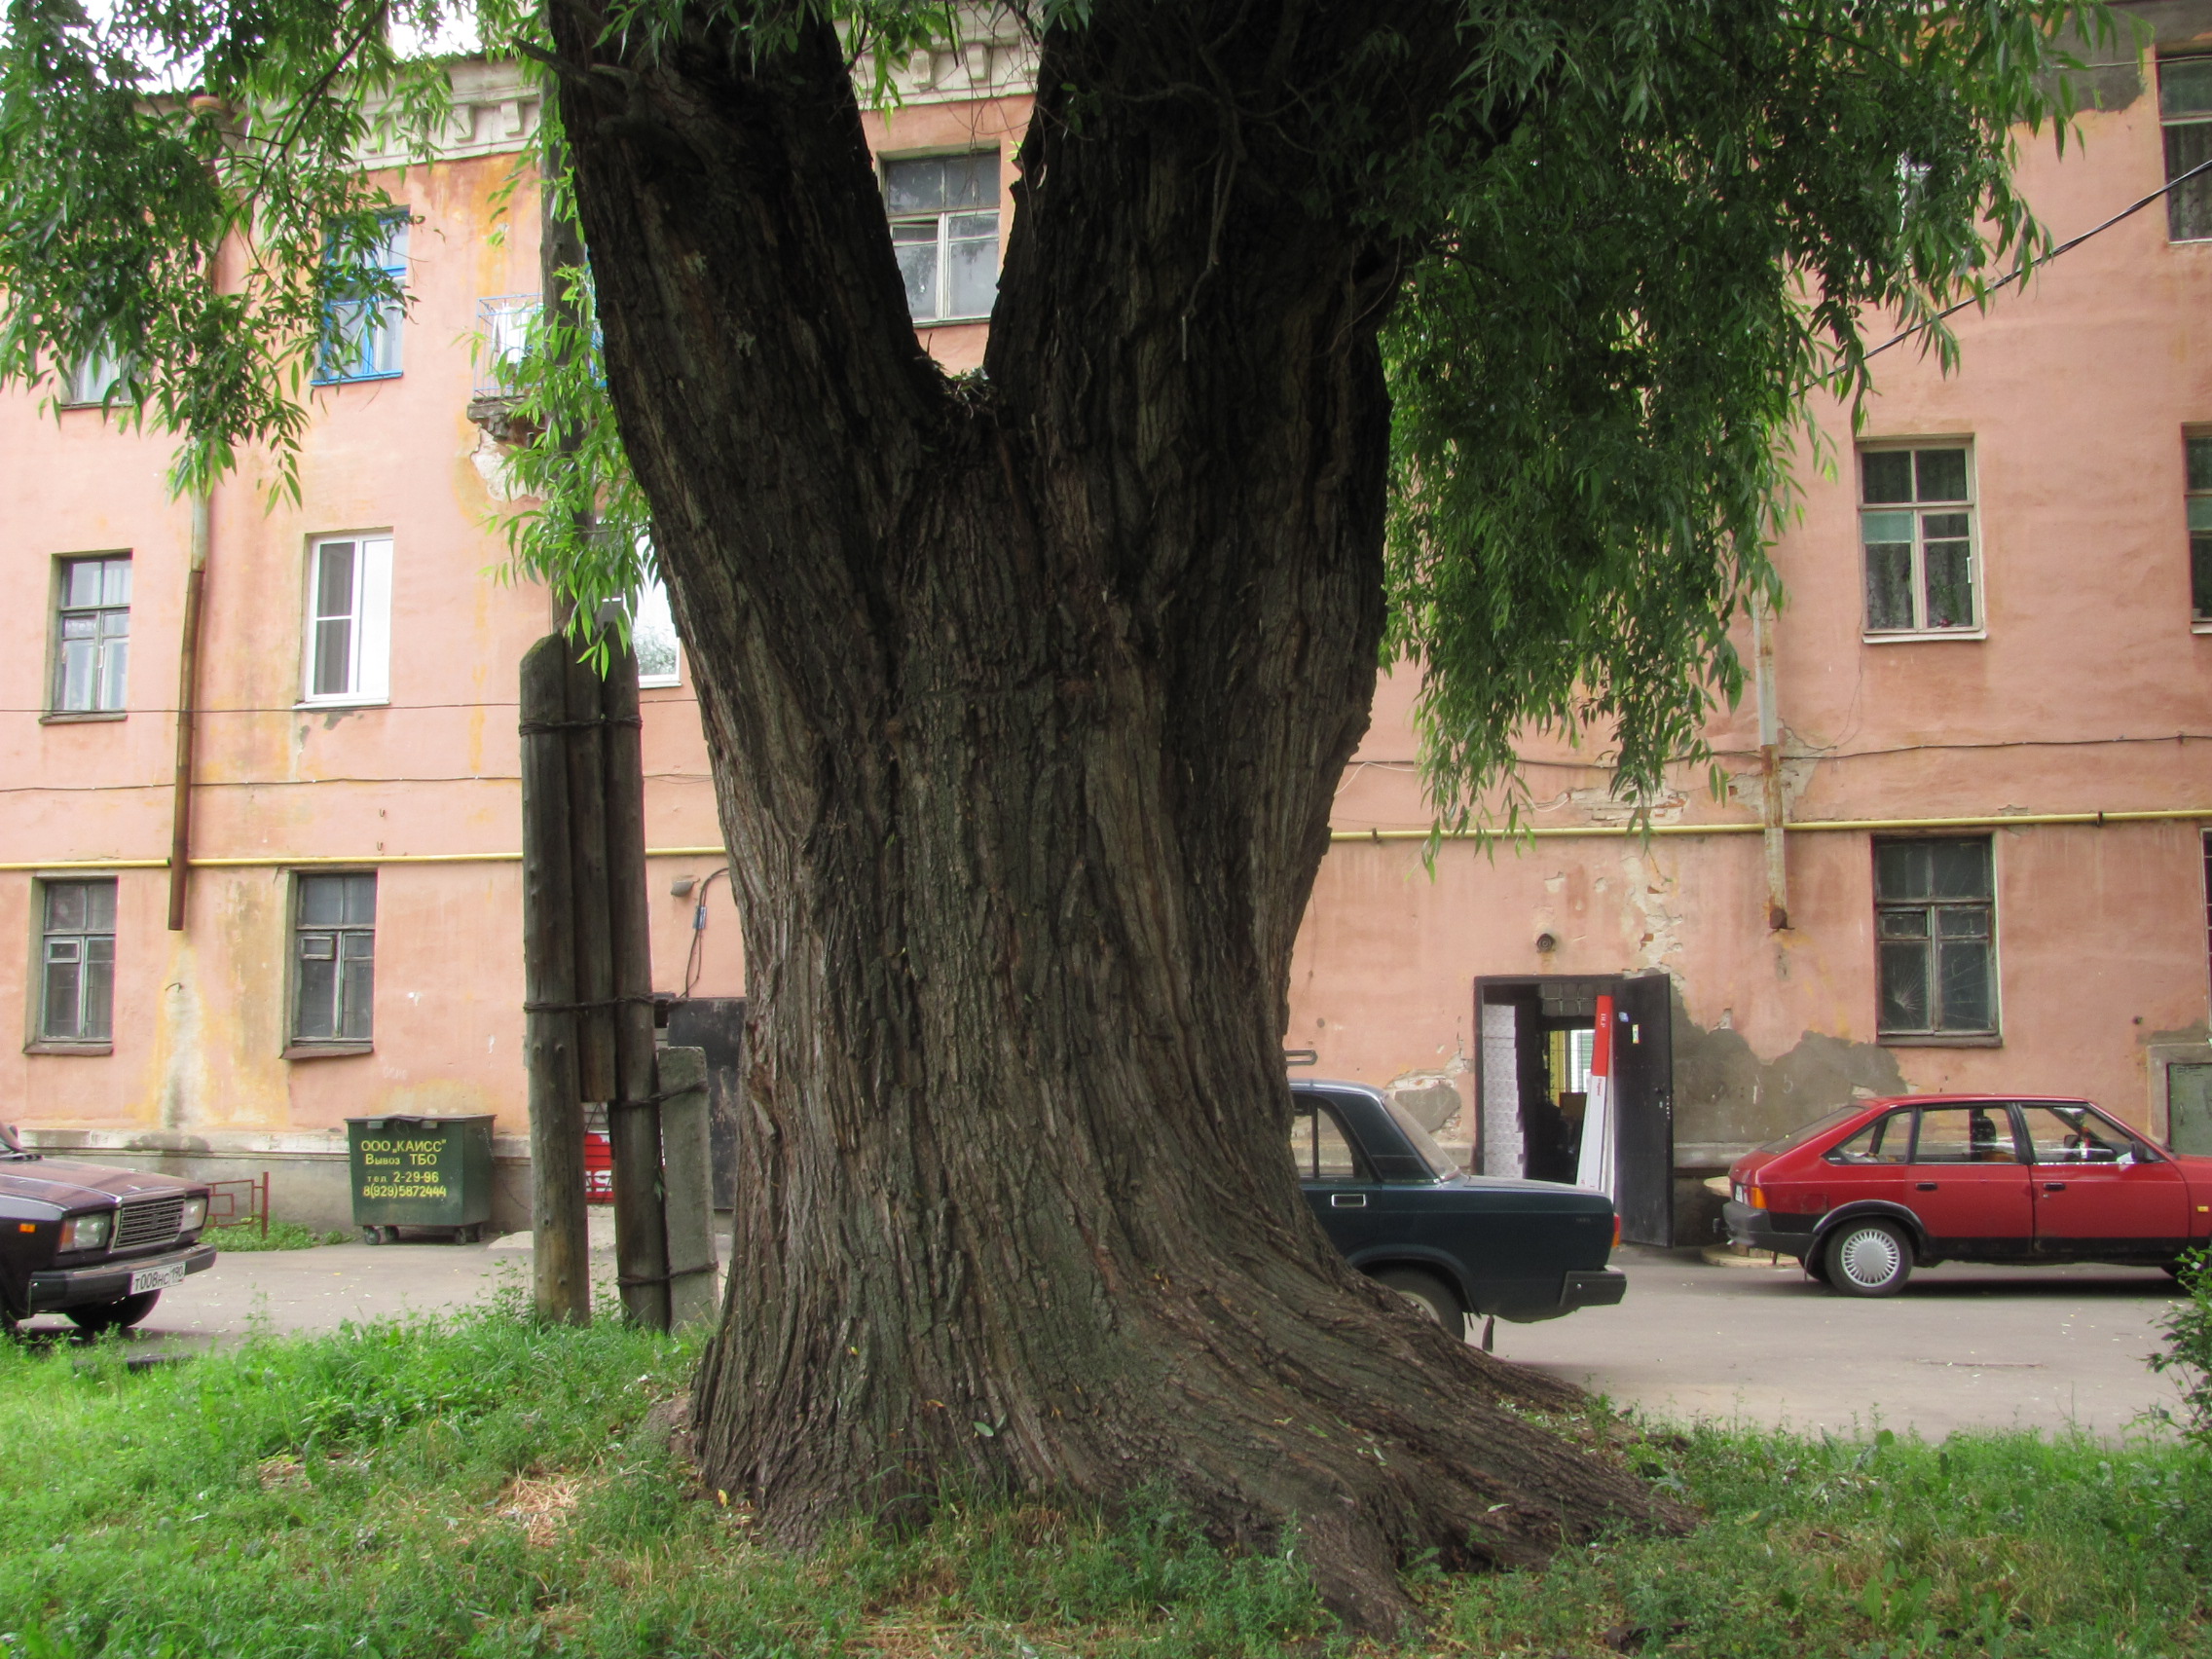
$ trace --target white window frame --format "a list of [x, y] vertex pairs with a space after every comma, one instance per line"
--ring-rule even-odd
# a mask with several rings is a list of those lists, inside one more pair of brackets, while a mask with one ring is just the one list
[[[323, 535], [310, 539], [305, 566], [301, 707], [379, 705], [388, 703], [392, 537], [388, 532]], [[349, 542], [355, 548], [348, 611], [323, 613], [318, 608], [324, 549]], [[342, 614], [348, 619], [344, 691], [316, 691], [325, 632], [318, 624], [339, 619]]]
[[[938, 310], [911, 317], [917, 328], [988, 322], [990, 312], [970, 314], [943, 309], [950, 304], [951, 251], [950, 220], [989, 212], [994, 224], [992, 239], [995, 299], [997, 271], [1003, 263], [1006, 225], [1001, 193], [1003, 189], [1003, 160], [996, 146], [984, 149], [919, 152], [879, 157], [879, 183], [886, 196], [887, 211], [896, 244], [898, 228], [934, 223], [936, 232]], [[1001, 187], [993, 193], [989, 206], [945, 207], [908, 212], [888, 212], [889, 172], [893, 165], [964, 160], [984, 156], [992, 157], [994, 181]]]
[[[671, 637], [675, 638], [672, 609], [665, 584], [655, 576], [643, 581], [631, 600], [631, 615], [634, 648], [638, 625], [649, 618], [668, 621]], [[682, 682], [682, 654], [681, 639], [676, 638], [675, 667], [665, 672], [646, 673], [641, 658], [640, 688], [664, 688], [680, 686]]]
[[67, 364], [59, 375], [59, 405], [63, 408], [105, 408], [112, 402], [121, 403], [120, 389], [123, 379], [123, 366], [120, 355], [104, 342]]
[[[1870, 440], [1857, 444], [1854, 456], [1855, 530], [1858, 541], [1862, 640], [1867, 644], [1985, 639], [1988, 602], [1982, 548], [1976, 444], [1970, 435], [1954, 435]], [[1867, 502], [1862, 461], [1869, 455], [1959, 449], [1965, 453], [1966, 499], [1962, 502]], [[1954, 626], [1928, 626], [1925, 514], [1930, 506], [1963, 511], [1967, 517], [1968, 571], [1973, 613], [1970, 623]], [[1873, 513], [1908, 513], [1913, 521], [1910, 571], [1914, 623], [1905, 628], [1875, 628], [1871, 613], [1865, 517]]]
[[[47, 677], [45, 721], [109, 720], [125, 718], [129, 704], [129, 624], [132, 601], [129, 595], [118, 605], [101, 601], [88, 607], [69, 604], [72, 572], [80, 566], [121, 564], [129, 570], [125, 585], [129, 590], [136, 574], [132, 553], [128, 549], [57, 556], [55, 565], [55, 598], [50, 609], [50, 662]], [[92, 618], [92, 699], [86, 707], [73, 709], [65, 702], [68, 624], [73, 616]], [[122, 681], [113, 703], [104, 699], [111, 680]], [[121, 633], [109, 633], [107, 618], [121, 614]], [[110, 668], [119, 655], [120, 666]]]

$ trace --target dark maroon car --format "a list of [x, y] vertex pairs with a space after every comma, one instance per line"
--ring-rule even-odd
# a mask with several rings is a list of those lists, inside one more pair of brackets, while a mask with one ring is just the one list
[[1840, 1111], [1741, 1159], [1732, 1166], [1724, 1219], [1732, 1242], [1799, 1258], [1810, 1274], [1844, 1295], [1884, 1296], [1899, 1290], [1914, 1266], [1948, 1260], [2005, 1263], [2091, 1262], [2177, 1267], [2180, 1256], [2212, 1238], [2212, 1159], [2176, 1156], [2082, 1099], [2006, 1095], [1929, 1095], [1865, 1101]]
[[210, 1189], [202, 1184], [154, 1173], [51, 1159], [27, 1151], [0, 1124], [0, 1332], [32, 1315], [55, 1311], [90, 1332], [126, 1328], [147, 1317], [163, 1291], [212, 1266], [218, 1252], [198, 1237], [207, 1216]]

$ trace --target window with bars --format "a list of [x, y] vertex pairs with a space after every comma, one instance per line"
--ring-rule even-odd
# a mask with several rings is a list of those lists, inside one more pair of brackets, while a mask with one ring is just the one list
[[[2212, 55], [2163, 58], [2158, 63], [2159, 101], [2164, 142], [2165, 175], [2170, 184], [2212, 160]], [[2172, 188], [2166, 197], [2170, 240], [2212, 240], [2212, 168]]]
[[999, 233], [999, 157], [994, 150], [965, 155], [887, 160], [883, 165], [884, 193], [894, 245], [913, 320], [920, 322], [987, 319], [995, 298]]
[[301, 1046], [335, 1045], [361, 1046], [372, 1041], [377, 877], [374, 872], [295, 874], [294, 978], [293, 1045]]
[[37, 1041], [44, 1044], [107, 1046], [112, 1038], [114, 953], [117, 882], [113, 878], [42, 882], [41, 980]]
[[1877, 840], [1874, 844], [1878, 967], [1878, 1034], [1883, 1037], [1995, 1037], [1998, 1027], [1991, 841], [1986, 838]]
[[1861, 524], [1865, 574], [1865, 629], [1870, 636], [1972, 630], [1979, 625], [1977, 563], [1973, 531], [1974, 501], [1971, 454], [1963, 443], [1911, 448], [1869, 449], [1861, 451]]
[[50, 710], [57, 715], [122, 712], [126, 706], [132, 559], [127, 554], [65, 559], [58, 562], [55, 658]]
[[343, 267], [333, 278], [332, 297], [325, 303], [321, 347], [314, 377], [317, 385], [394, 378], [402, 373], [401, 347], [404, 304], [396, 292], [404, 286], [411, 221], [404, 208], [380, 219], [375, 242], [346, 250], [333, 241], [328, 257], [331, 265]]
[[2200, 625], [2212, 625], [2212, 434], [2192, 434], [2185, 438], [2188, 528], [2191, 553], [2193, 621]]
[[390, 536], [348, 536], [320, 539], [310, 546], [303, 701], [310, 703], [378, 703], [388, 698], [389, 619], [392, 545]]

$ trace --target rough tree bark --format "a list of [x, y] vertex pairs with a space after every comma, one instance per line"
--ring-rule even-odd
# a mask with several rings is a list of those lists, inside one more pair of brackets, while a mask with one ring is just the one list
[[1358, 1625], [1390, 1626], [1407, 1610], [1394, 1567], [1421, 1548], [1458, 1565], [1527, 1563], [1610, 1520], [1664, 1518], [1638, 1482], [1525, 1423], [1509, 1407], [1566, 1403], [1569, 1392], [1456, 1345], [1343, 1267], [1304, 1208], [1289, 1160], [1282, 1044], [1291, 943], [1324, 850], [1334, 786], [1367, 720], [1380, 629], [1387, 407], [1374, 336], [1397, 277], [1392, 247], [1358, 225], [1311, 123], [1365, 119], [1380, 142], [1424, 120], [1463, 56], [1448, 4], [1397, 4], [1405, 54], [1361, 56], [1378, 8], [1280, 0], [1100, 1], [1083, 35], [1048, 38], [984, 377], [950, 383], [915, 343], [841, 50], [824, 25], [758, 58], [708, 25], [651, 55], [603, 38], [597, 0], [553, 0], [563, 95], [620, 425], [646, 494], [698, 689], [745, 925], [753, 1056], [728, 1303], [697, 1397], [706, 1471], [798, 1544], [843, 1514], [915, 1512], [943, 1481], [1112, 1496], [1164, 1483], [1219, 1535], [1266, 1546], [1293, 1524], [1333, 1605]]

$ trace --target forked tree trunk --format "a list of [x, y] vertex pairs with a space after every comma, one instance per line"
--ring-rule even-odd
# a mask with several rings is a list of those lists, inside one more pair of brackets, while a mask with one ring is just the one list
[[1528, 1562], [1609, 1520], [1657, 1514], [1639, 1483], [1517, 1419], [1509, 1404], [1567, 1402], [1571, 1391], [1472, 1353], [1346, 1269], [1306, 1212], [1289, 1160], [1282, 1041], [1291, 943], [1323, 852], [1334, 786], [1366, 723], [1379, 645], [1387, 409], [1374, 334], [1397, 278], [1391, 247], [1353, 223], [1351, 188], [1314, 161], [1313, 124], [1358, 108], [1383, 134], [1421, 120], [1457, 66], [1450, 5], [1405, 5], [1409, 53], [1353, 68], [1372, 6], [1100, 4], [1085, 36], [1049, 39], [984, 377], [947, 383], [915, 344], [839, 47], [820, 24], [756, 58], [709, 30], [649, 56], [603, 40], [594, 0], [555, 0], [563, 92], [621, 427], [646, 491], [700, 698], [744, 921], [755, 1025], [728, 1306], [699, 1386], [706, 1471], [799, 1544], [844, 1514], [915, 1511], [945, 1482], [1112, 1496], [1161, 1484], [1221, 1535], [1266, 1545], [1293, 1523], [1332, 1603], [1359, 1624], [1392, 1624], [1406, 1608], [1394, 1566], [1421, 1548], [1461, 1564]]

